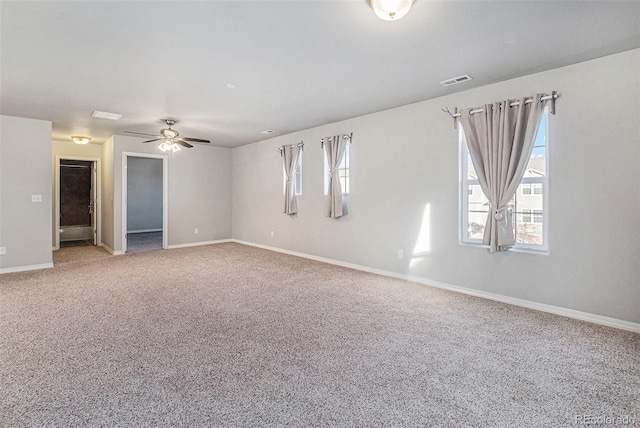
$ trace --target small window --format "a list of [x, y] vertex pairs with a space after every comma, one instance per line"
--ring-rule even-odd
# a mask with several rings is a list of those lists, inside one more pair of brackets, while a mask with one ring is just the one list
[[300, 151], [300, 156], [298, 164], [297, 164], [294, 176], [295, 195], [299, 196], [302, 195], [302, 157], [303, 153], [301, 152]]
[[[350, 144], [347, 144], [345, 148], [345, 152], [342, 160], [339, 166], [338, 170], [338, 174], [343, 194], [350, 194]], [[328, 163], [325, 151], [324, 158], [324, 194], [328, 196], [329, 182], [329, 168]]]
[[[514, 196], [508, 205], [511, 211], [516, 242], [515, 248], [547, 251], [547, 247], [548, 185], [548, 132], [547, 128], [548, 118], [548, 113], [546, 109], [539, 126], [533, 150], [522, 180]], [[461, 226], [460, 235], [462, 243], [481, 244], [490, 204], [481, 189], [468, 149], [461, 126], [459, 136], [460, 140], [461, 196]]]
[[[293, 180], [294, 180], [295, 195], [298, 196], [302, 195], [302, 158], [303, 152], [300, 152], [300, 156], [298, 164], [297, 164]], [[286, 190], [286, 172], [283, 164], [283, 195]]]

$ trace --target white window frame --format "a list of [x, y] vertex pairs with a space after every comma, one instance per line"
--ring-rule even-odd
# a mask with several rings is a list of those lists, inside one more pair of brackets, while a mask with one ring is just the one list
[[[469, 179], [468, 170], [468, 160], [469, 152], [461, 125], [459, 125], [459, 168], [460, 174], [459, 178], [460, 210], [459, 243], [464, 244], [483, 246], [482, 238], [468, 238], [469, 218], [469, 192], [468, 190], [470, 185], [479, 185], [478, 179]], [[524, 177], [519, 184], [529, 184], [531, 189], [531, 195], [534, 195], [534, 183], [542, 184], [543, 191], [542, 234], [543, 245], [539, 245], [516, 242], [513, 249], [545, 254], [549, 252], [549, 242], [548, 235], [549, 223], [548, 221], [549, 215], [549, 119], [548, 108], [545, 108], [543, 115], [545, 116], [546, 123], [545, 132], [545, 175], [537, 177]], [[534, 216], [540, 216], [540, 213], [529, 213], [533, 221]], [[521, 192], [518, 190], [515, 194], [516, 201]], [[514, 218], [514, 227], [517, 227], [517, 225]]]
[[[350, 143], [348, 143], [345, 148], [345, 152], [338, 170], [339, 179], [340, 179], [343, 192], [343, 195], [348, 195], [350, 192], [351, 183], [350, 185]], [[329, 185], [329, 168], [328, 161], [326, 156], [326, 152], [322, 152], [324, 153], [324, 195], [328, 195]], [[341, 173], [344, 170], [344, 181]]]

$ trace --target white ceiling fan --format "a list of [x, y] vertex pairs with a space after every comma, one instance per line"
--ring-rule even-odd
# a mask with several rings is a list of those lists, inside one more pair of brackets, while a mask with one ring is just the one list
[[171, 128], [177, 121], [173, 119], [162, 119], [168, 127], [160, 130], [160, 135], [151, 134], [129, 131], [123, 131], [126, 133], [154, 137], [156, 137], [142, 142], [147, 143], [163, 140], [159, 147], [159, 149], [163, 151], [179, 151], [181, 146], [188, 148], [195, 147], [188, 142], [203, 143], [210, 143], [209, 140], [187, 137], [181, 137], [178, 131]]

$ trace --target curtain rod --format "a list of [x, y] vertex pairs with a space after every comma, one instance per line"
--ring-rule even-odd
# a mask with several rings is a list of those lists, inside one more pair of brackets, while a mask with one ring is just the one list
[[[351, 141], [351, 140], [353, 133], [349, 133], [351, 134], [343, 134], [342, 137], [343, 139], [350, 138], [349, 143], [352, 144]], [[325, 140], [325, 138], [322, 138], [321, 141], [321, 148], [323, 148]]]
[[[541, 101], [551, 100], [551, 106], [550, 110], [551, 114], [555, 115], [555, 100], [560, 96], [556, 91], [552, 91], [550, 95], [546, 95], [541, 97]], [[444, 109], [440, 109], [444, 112], [448, 114], [453, 118], [454, 122], [454, 129], [457, 129], [457, 123], [456, 119], [462, 116], [460, 112], [459, 114], [457, 107], [456, 107], [453, 114], [448, 108]], [[478, 109], [472, 110], [468, 113], [473, 114], [483, 112], [485, 108], [480, 108]], [[516, 101], [509, 104], [510, 107], [521, 105], [519, 101]], [[534, 100], [531, 98], [524, 100], [524, 104], [529, 104]]]
[[[290, 148], [292, 148], [296, 146], [301, 147], [302, 147], [303, 150], [304, 144], [305, 143], [301, 142], [295, 145], [289, 145]], [[283, 147], [286, 147], [286, 145], [285, 145], [281, 147], [276, 147], [276, 150], [280, 153], [281, 157], [283, 152]]]

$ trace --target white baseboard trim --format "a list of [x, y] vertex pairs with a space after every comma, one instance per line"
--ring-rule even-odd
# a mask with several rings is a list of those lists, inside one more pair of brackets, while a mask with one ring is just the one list
[[433, 287], [461, 293], [513, 305], [558, 315], [633, 332], [640, 333], [640, 323], [637, 323], [580, 311], [498, 294], [477, 290], [455, 285], [435, 281], [420, 277], [387, 271], [308, 254], [236, 239], [232, 239], [229, 241], [238, 243], [309, 259], [353, 269], [409, 281]]
[[49, 268], [53, 268], [53, 263], [44, 263], [46, 264], [42, 264], [23, 266], [7, 268], [0, 268], [0, 274], [20, 272], [36, 270]]
[[141, 233], [158, 232], [162, 232], [163, 229], [161, 228], [159, 229], [152, 229], [134, 230], [129, 231], [126, 233]]
[[106, 245], [102, 243], [98, 245], [100, 246], [106, 250], [106, 251], [115, 256], [122, 255], [126, 254], [122, 251], [115, 251]]
[[180, 244], [169, 245], [167, 249], [173, 249], [190, 247], [207, 245], [225, 243], [231, 242], [235, 242], [234, 240], [230, 239], [220, 239], [222, 240], [206, 241], [196, 242], [192, 243]]

